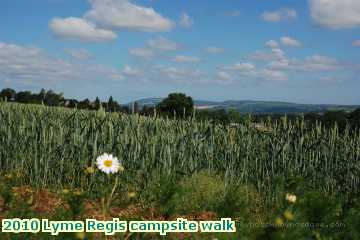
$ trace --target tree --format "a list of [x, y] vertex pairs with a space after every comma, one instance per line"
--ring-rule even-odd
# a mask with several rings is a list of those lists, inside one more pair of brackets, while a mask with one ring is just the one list
[[0, 98], [5, 99], [3, 100], [7, 99], [5, 100], [10, 101], [14, 99], [16, 94], [16, 91], [10, 88], [7, 88], [3, 89], [0, 93]]
[[111, 95], [108, 101], [107, 107], [107, 111], [109, 112], [115, 112], [115, 106], [114, 101], [112, 96]]
[[40, 103], [43, 103], [45, 99], [46, 95], [46, 90], [42, 88], [39, 93], [37, 98]]
[[336, 123], [340, 129], [342, 129], [346, 126], [347, 122], [347, 119], [346, 112], [342, 111], [327, 111], [323, 116], [323, 121], [326, 126], [331, 127]]
[[64, 99], [63, 95], [62, 93], [58, 94], [57, 94], [53, 91], [52, 90], [48, 90], [45, 95], [44, 101], [45, 105], [50, 106], [59, 106], [61, 101]]
[[352, 127], [356, 128], [355, 127], [359, 128], [360, 126], [360, 108], [357, 109], [350, 113], [348, 117], [350, 122], [352, 126]]
[[21, 91], [17, 93], [16, 93], [15, 97], [15, 101], [17, 102], [24, 103], [30, 103], [32, 96], [31, 92], [29, 91]]
[[157, 107], [160, 111], [162, 113], [169, 116], [173, 116], [175, 113], [175, 116], [180, 118], [187, 117], [191, 116], [193, 112], [194, 108], [194, 104], [192, 98], [182, 93], [173, 93], [169, 94], [161, 103], [159, 103]]
[[101, 106], [101, 103], [98, 97], [96, 97], [94, 104], [94, 110], [99, 110]]
[[85, 100], [79, 102], [78, 107], [80, 109], [89, 109], [90, 107], [90, 101], [89, 99], [85, 99]]

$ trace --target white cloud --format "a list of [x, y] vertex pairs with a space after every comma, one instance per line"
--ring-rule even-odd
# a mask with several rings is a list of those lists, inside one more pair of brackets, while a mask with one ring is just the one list
[[339, 29], [360, 27], [360, 0], [309, 0], [311, 15], [314, 22], [324, 27], [332, 29]]
[[287, 81], [288, 79], [288, 77], [286, 73], [281, 71], [277, 71], [269, 69], [264, 69], [259, 72], [257, 77], [265, 80], [278, 81]]
[[132, 48], [134, 49], [130, 49], [129, 52], [132, 56], [141, 58], [146, 59], [152, 59], [155, 55], [155, 54], [152, 49], [146, 48]]
[[199, 78], [205, 76], [202, 72], [196, 69], [184, 68], [171, 67], [159, 66], [154, 69], [156, 76], [157, 74], [160, 78], [164, 78], [172, 81], [181, 82], [189, 82], [189, 81], [193, 82], [197, 81], [198, 82], [202, 80]]
[[206, 52], [213, 54], [217, 54], [225, 52], [224, 51], [224, 49], [223, 48], [215, 47], [208, 47], [206, 50]]
[[112, 29], [126, 29], [140, 31], [154, 32], [158, 32], [169, 31], [174, 27], [174, 23], [170, 20], [162, 16], [158, 13], [152, 8], [145, 7], [133, 4], [127, 0], [88, 0], [93, 8], [85, 14], [85, 18], [88, 19], [105, 28]]
[[12, 79], [12, 81], [25, 82], [30, 82], [33, 84], [40, 84], [54, 83], [66, 81], [89, 81], [102, 79], [107, 80], [122, 80], [123, 78], [120, 72], [113, 68], [95, 64], [79, 63], [68, 62], [61, 59], [49, 56], [42, 50], [38, 48], [21, 46], [12, 44], [0, 43], [0, 77]]
[[187, 56], [181, 55], [179, 55], [175, 57], [174, 60], [175, 61], [179, 63], [195, 63], [200, 61], [201, 60], [197, 57]]
[[360, 47], [360, 40], [357, 40], [353, 41], [352, 45], [355, 47]]
[[224, 67], [223, 69], [228, 70], [236, 71], [240, 71], [247, 72], [252, 71], [256, 69], [256, 67], [253, 63], [243, 62], [245, 63], [238, 62], [240, 63], [236, 63], [232, 65]]
[[274, 40], [271, 40], [267, 41], [265, 45], [270, 48], [278, 48], [279, 46], [278, 42]]
[[223, 71], [219, 71], [217, 74], [217, 77], [223, 80], [229, 80], [231, 79], [231, 75], [227, 72]]
[[285, 36], [281, 38], [281, 43], [286, 46], [293, 47], [302, 47], [302, 44], [297, 40], [287, 36]]
[[280, 60], [286, 58], [286, 55], [284, 51], [278, 48], [273, 48], [269, 50], [271, 51], [258, 50], [248, 58], [252, 59], [250, 60], [261, 61], [271, 61]]
[[333, 71], [339, 70], [343, 68], [342, 64], [341, 64], [334, 58], [332, 58], [316, 54], [315, 55], [309, 56], [304, 59], [305, 60], [294, 59], [288, 60], [290, 59], [283, 59], [275, 61], [270, 62], [269, 64], [269, 68], [271, 69], [282, 70], [297, 71], [310, 72]]
[[189, 15], [185, 13], [182, 13], [180, 17], [180, 23], [179, 21], [180, 26], [184, 27], [185, 28], [189, 28], [193, 25], [193, 21]]
[[[297, 68], [304, 71], [315, 71], [313, 72], [320, 71], [328, 71], [335, 70], [339, 69], [340, 66], [336, 59], [325, 56], [315, 54], [315, 55], [304, 58], [306, 59], [301, 63], [297, 65], [299, 65]], [[297, 62], [295, 62], [296, 66]]]
[[136, 68], [133, 68], [127, 65], [126, 65], [123, 70], [122, 73], [127, 76], [132, 77], [136, 77], [144, 75], [142, 74], [144, 73], [140, 70]]
[[217, 72], [217, 77], [222, 80], [224, 80], [228, 83], [231, 82], [235, 82], [236, 80], [247, 81], [258, 81], [262, 82], [267, 81], [287, 81], [288, 77], [286, 73], [282, 71], [268, 68], [258, 69], [255, 64], [251, 63], [236, 63], [229, 66], [225, 66], [221, 67], [221, 71]]
[[84, 49], [66, 49], [65, 52], [69, 54], [72, 58], [79, 60], [87, 60], [93, 57], [92, 56], [92, 55], [88, 50]]
[[77, 40], [87, 41], [94, 42], [101, 42], [112, 41], [116, 39], [117, 35], [113, 32], [109, 30], [98, 28], [93, 24], [83, 19], [79, 18], [70, 17], [65, 19], [59, 18], [54, 18], [49, 24], [50, 28], [56, 36], [64, 39]]
[[294, 9], [285, 8], [275, 11], [264, 12], [261, 16], [261, 17], [264, 21], [277, 23], [279, 22], [292, 20], [297, 19], [297, 13]]
[[161, 51], [173, 51], [179, 49], [179, 45], [178, 44], [163, 37], [159, 37], [157, 38], [148, 40], [147, 44], [150, 48], [155, 49]]

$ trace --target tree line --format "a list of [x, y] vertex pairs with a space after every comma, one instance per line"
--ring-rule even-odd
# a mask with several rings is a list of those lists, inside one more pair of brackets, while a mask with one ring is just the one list
[[[108, 112], [117, 112], [130, 114], [134, 113], [146, 116], [158, 116], [162, 117], [186, 119], [195, 117], [195, 119], [200, 121], [205, 120], [211, 121], [215, 123], [227, 125], [232, 124], [240, 124], [249, 121], [256, 122], [269, 121], [276, 121], [284, 117], [284, 114], [267, 114], [257, 115], [243, 114], [234, 109], [226, 110], [225, 109], [195, 110], [193, 99], [189, 96], [182, 93], [172, 93], [160, 103], [155, 106], [141, 106], [136, 102], [131, 106], [122, 105], [115, 100], [110, 96], [107, 102], [101, 102], [98, 97], [93, 101], [86, 99], [80, 101], [75, 99], [65, 99], [63, 93], [57, 93], [51, 90], [41, 89], [39, 93], [33, 93], [29, 91], [21, 91], [17, 92], [10, 88], [5, 88], [0, 93], [0, 100], [11, 102], [42, 104], [48, 106], [58, 106], [81, 109], [94, 110], [98, 110], [101, 108]], [[351, 112], [339, 111], [329, 111], [322, 113], [306, 113], [302, 116], [298, 114], [285, 114], [290, 121], [303, 117], [310, 125], [320, 121], [323, 125], [331, 127], [336, 123], [340, 129], [344, 129], [348, 124], [354, 128], [360, 128], [360, 108]]]
[[33, 93], [30, 91], [21, 91], [17, 92], [13, 89], [9, 88], [4, 88], [0, 93], [0, 97], [3, 101], [30, 104], [42, 104], [48, 106], [58, 106], [70, 108], [74, 108], [90, 110], [98, 110], [102, 107], [109, 112], [122, 112], [129, 113], [130, 109], [126, 106], [120, 105], [111, 95], [107, 102], [101, 102], [97, 96], [93, 102], [87, 98], [83, 100], [71, 99], [65, 99], [63, 93], [57, 93], [52, 90], [41, 89], [39, 93]]

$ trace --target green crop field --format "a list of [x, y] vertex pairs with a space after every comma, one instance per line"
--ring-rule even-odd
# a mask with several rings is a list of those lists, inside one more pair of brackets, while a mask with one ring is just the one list
[[[103, 153], [110, 153], [118, 157], [125, 169], [121, 176], [120, 188], [130, 188], [138, 194], [138, 200], [143, 203], [151, 199], [151, 190], [164, 179], [189, 179], [193, 176], [211, 176], [224, 186], [225, 191], [233, 186], [249, 186], [249, 192], [253, 191], [260, 195], [265, 211], [270, 212], [282, 204], [283, 198], [279, 189], [282, 184], [290, 179], [303, 179], [306, 191], [315, 191], [324, 196], [336, 198], [341, 195], [345, 201], [359, 195], [360, 173], [360, 131], [354, 132], [347, 129], [340, 133], [335, 125], [331, 130], [320, 125], [310, 127], [301, 119], [295, 122], [290, 122], [285, 119], [272, 125], [265, 123], [263, 129], [256, 128], [250, 123], [234, 127], [224, 126], [193, 120], [175, 120], [156, 118], [147, 118], [135, 115], [112, 114], [99, 111], [86, 111], [7, 103], [0, 103], [0, 168], [3, 175], [10, 173], [20, 173], [16, 180], [18, 185], [29, 186], [34, 189], [48, 189], [56, 193], [65, 189], [83, 191], [89, 199], [95, 199], [107, 185], [112, 185], [112, 179], [102, 173], [88, 174], [85, 170], [89, 167], [95, 166], [96, 158]], [[264, 221], [271, 221], [275, 215], [265, 217]]]

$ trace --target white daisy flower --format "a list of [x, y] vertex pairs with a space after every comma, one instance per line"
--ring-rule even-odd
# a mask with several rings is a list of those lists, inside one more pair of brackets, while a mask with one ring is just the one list
[[111, 154], [104, 153], [104, 154], [98, 157], [97, 160], [97, 167], [102, 171], [107, 174], [115, 173], [119, 171], [119, 168], [121, 165], [118, 159]]
[[296, 195], [287, 193], [285, 199], [290, 203], [295, 203], [297, 199], [297, 196]]

